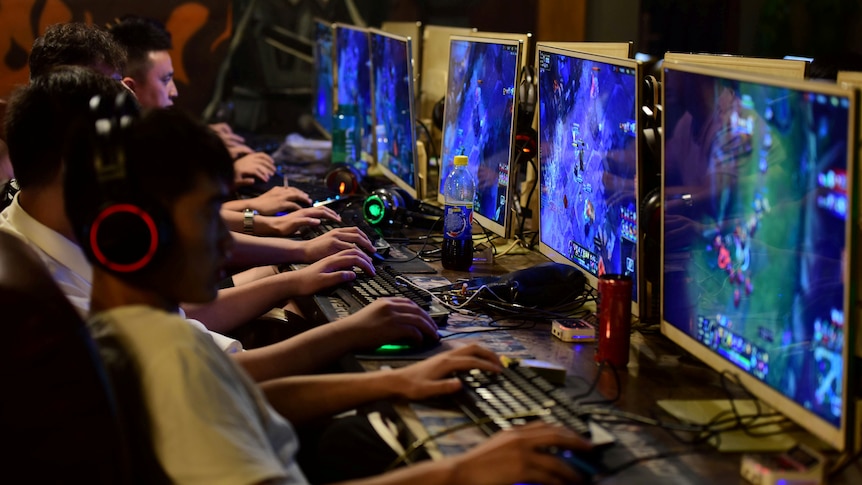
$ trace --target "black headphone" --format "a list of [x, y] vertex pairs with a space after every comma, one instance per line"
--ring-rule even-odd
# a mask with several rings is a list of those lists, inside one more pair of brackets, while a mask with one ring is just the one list
[[355, 168], [345, 163], [333, 163], [331, 167], [324, 176], [324, 182], [326, 187], [330, 190], [337, 193], [341, 196], [345, 196], [357, 194], [361, 191], [360, 180], [361, 182], [361, 175]]
[[532, 65], [526, 64], [521, 70], [518, 91], [518, 117], [516, 123], [515, 145], [516, 149], [532, 158], [536, 155], [537, 149], [537, 140], [538, 136], [535, 129], [532, 127], [538, 96], [535, 69]]
[[138, 272], [147, 267], [162, 254], [173, 232], [170, 218], [160, 205], [150, 200], [130, 183], [135, 176], [127, 165], [124, 141], [128, 134], [128, 128], [138, 116], [139, 111], [137, 103], [129, 93], [124, 92], [113, 98], [94, 96], [90, 102], [90, 113], [92, 117], [90, 136], [94, 174], [101, 201], [98, 209], [83, 229], [81, 245], [92, 261], [113, 272], [128, 274]]
[[371, 226], [381, 226], [404, 225], [413, 227], [430, 228], [443, 216], [443, 210], [437, 207], [417, 200], [404, 190], [395, 186], [380, 188], [372, 192], [365, 200], [363, 204], [363, 217]]

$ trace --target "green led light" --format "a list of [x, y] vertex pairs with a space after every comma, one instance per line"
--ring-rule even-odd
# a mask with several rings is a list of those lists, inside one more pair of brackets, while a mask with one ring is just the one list
[[378, 195], [372, 195], [365, 200], [364, 209], [365, 218], [370, 225], [376, 225], [383, 221], [385, 213], [383, 202]]
[[397, 351], [409, 349], [410, 347], [409, 345], [401, 344], [385, 344], [376, 349], [379, 351], [388, 352], [393, 351]]

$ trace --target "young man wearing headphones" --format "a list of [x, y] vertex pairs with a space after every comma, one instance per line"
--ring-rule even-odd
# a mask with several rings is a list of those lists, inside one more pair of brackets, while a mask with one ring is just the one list
[[[151, 110], [138, 117], [123, 97], [101, 97], [90, 103], [94, 115], [73, 132], [66, 155], [65, 201], [72, 229], [94, 266], [91, 327], [96, 338], [115, 337], [137, 365], [158, 461], [170, 478], [177, 483], [308, 483], [295, 458], [299, 443], [291, 424], [321, 418], [380, 399], [421, 399], [458, 391], [462, 384], [450, 374], [471, 369], [499, 370], [499, 360], [492, 352], [474, 345], [453, 350], [416, 364], [392, 370], [354, 374], [331, 374], [270, 380], [258, 387], [205, 336], [176, 316], [179, 301], [206, 302], [214, 298], [231, 239], [219, 213], [233, 180], [229, 154], [220, 140], [205, 125], [177, 111]], [[552, 447], [576, 450], [588, 449], [590, 444], [569, 430], [540, 422], [500, 433], [463, 455], [413, 465], [350, 483], [384, 484], [513, 483], [574, 483], [579, 477], [572, 468], [546, 452]], [[424, 312], [407, 299], [393, 299], [383, 304], [398, 307], [398, 318], [423, 318]], [[182, 141], [188, 148], [160, 157], [156, 147], [161, 143]], [[168, 166], [182, 175], [166, 185], [160, 176]], [[154, 241], [169, 242], [151, 251]]]
[[[127, 63], [121, 80], [136, 96], [143, 108], [164, 108], [172, 106], [179, 93], [173, 78], [174, 72], [170, 51], [173, 47], [171, 35], [160, 22], [153, 19], [131, 15], [127, 15], [108, 26], [108, 31], [116, 42], [127, 50]], [[340, 219], [338, 215], [328, 207], [302, 207], [310, 205], [311, 201], [306, 193], [291, 187], [275, 187], [259, 196], [246, 199], [225, 201], [223, 215], [231, 231], [249, 233], [262, 236], [287, 236], [296, 233], [302, 226], [319, 224], [320, 218]], [[275, 172], [275, 164], [271, 157], [264, 153], [252, 153], [250, 148], [241, 145], [246, 150], [237, 153], [242, 156], [234, 162], [237, 169], [237, 186], [255, 182], [255, 178], [267, 181]], [[226, 142], [230, 150], [236, 137], [227, 125], [221, 124], [215, 130]]]

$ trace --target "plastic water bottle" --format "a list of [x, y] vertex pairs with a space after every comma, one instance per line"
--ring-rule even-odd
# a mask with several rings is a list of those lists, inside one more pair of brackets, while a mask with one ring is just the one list
[[442, 264], [445, 269], [467, 271], [472, 266], [473, 254], [472, 227], [473, 209], [476, 187], [475, 181], [468, 169], [468, 157], [463, 155], [453, 157], [455, 168], [446, 179], [444, 187], [445, 210], [444, 219], [444, 239], [442, 251]]

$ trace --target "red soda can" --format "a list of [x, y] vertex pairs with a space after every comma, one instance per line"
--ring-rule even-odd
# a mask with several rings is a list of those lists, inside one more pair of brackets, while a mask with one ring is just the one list
[[631, 328], [632, 288], [631, 276], [618, 274], [604, 274], [599, 277], [598, 284], [598, 341], [595, 359], [596, 363], [607, 363], [616, 368], [625, 367], [629, 360], [630, 332]]

